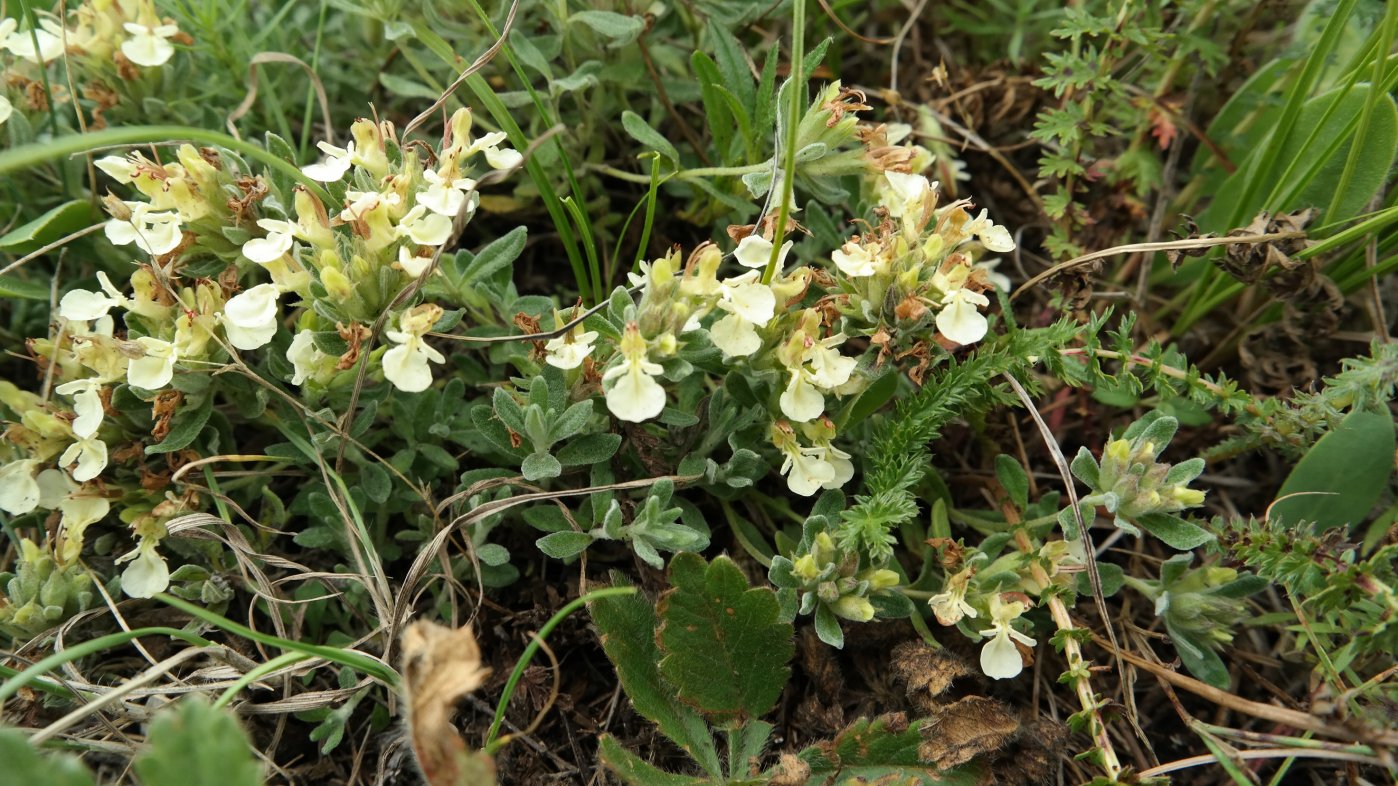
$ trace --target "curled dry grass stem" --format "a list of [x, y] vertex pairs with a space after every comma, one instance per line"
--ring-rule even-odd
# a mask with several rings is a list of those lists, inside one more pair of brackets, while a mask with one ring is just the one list
[[89, 702], [80, 706], [36, 732], [29, 738], [32, 744], [39, 745], [87, 717], [125, 698], [138, 688], [155, 680], [184, 662], [203, 655], [212, 655], [228, 649], [220, 645], [184, 649], [160, 661], [136, 676], [129, 679]]
[[1083, 255], [1058, 264], [1030, 278], [1010, 295], [1011, 300], [1018, 298], [1021, 294], [1055, 275], [1096, 260], [1122, 254], [1205, 248], [1227, 245], [1268, 243], [1307, 236], [1305, 232], [1294, 231], [1226, 237], [1198, 238], [1150, 243], [1139, 243], [1117, 246]]
[[244, 116], [254, 105], [258, 92], [258, 66], [263, 64], [284, 63], [300, 66], [305, 72], [310, 80], [321, 110], [326, 142], [333, 145], [335, 141], [334, 126], [330, 111], [328, 98], [322, 82], [313, 67], [293, 55], [280, 52], [262, 52], [253, 56], [249, 62], [247, 82], [248, 92], [242, 102], [229, 114], [225, 124], [231, 136], [241, 139], [236, 127], [236, 122]]
[[1321, 735], [1338, 739], [1363, 739], [1367, 744], [1377, 747], [1398, 748], [1398, 731], [1378, 731], [1336, 725], [1309, 713], [1246, 699], [1215, 687], [1118, 647], [1094, 634], [1094, 639], [1100, 646], [1113, 648], [1122, 660], [1146, 671], [1171, 686], [1191, 693], [1232, 711], [1271, 722], [1281, 726], [1310, 731]]

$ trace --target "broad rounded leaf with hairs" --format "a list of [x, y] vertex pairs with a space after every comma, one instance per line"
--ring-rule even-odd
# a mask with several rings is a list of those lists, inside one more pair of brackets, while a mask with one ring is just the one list
[[767, 588], [753, 589], [737, 565], [724, 555], [708, 563], [696, 554], [682, 553], [670, 560], [670, 580], [673, 588], [660, 598], [658, 609], [661, 622], [656, 638], [664, 655], [658, 667], [666, 680], [676, 688], [679, 700], [701, 711], [714, 725], [737, 726], [766, 714], [775, 704], [790, 675], [788, 663], [793, 653], [793, 626], [779, 621], [779, 605], [775, 592]]

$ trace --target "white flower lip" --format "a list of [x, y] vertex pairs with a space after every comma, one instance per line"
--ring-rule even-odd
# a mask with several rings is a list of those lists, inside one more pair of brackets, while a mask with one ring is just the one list
[[349, 143], [347, 148], [340, 148], [321, 140], [316, 146], [326, 154], [326, 158], [315, 164], [302, 167], [302, 172], [309, 177], [320, 182], [337, 182], [342, 179], [349, 170], [355, 150], [355, 146], [353, 140]]
[[148, 538], [143, 538], [137, 548], [117, 558], [116, 563], [131, 562], [121, 576], [121, 584], [124, 594], [134, 598], [150, 598], [168, 587], [170, 574], [166, 562], [156, 550], [156, 543]]
[[158, 390], [168, 384], [173, 377], [173, 369], [178, 356], [172, 343], [150, 337], [139, 337], [135, 341], [144, 352], [143, 357], [133, 358], [129, 361], [127, 371], [127, 382], [132, 386], [148, 390]]
[[988, 327], [987, 318], [978, 311], [976, 307], [989, 305], [989, 300], [982, 294], [959, 287], [946, 294], [942, 310], [937, 314], [935, 322], [939, 331], [947, 338], [959, 344], [972, 344], [985, 337]]
[[164, 25], [150, 26], [128, 22], [122, 26], [132, 36], [120, 46], [121, 52], [132, 62], [143, 67], [157, 67], [166, 63], [174, 55], [174, 48], [168, 40], [179, 32], [175, 25]]
[[593, 344], [600, 334], [595, 331], [587, 331], [572, 337], [569, 342], [564, 335], [549, 340], [544, 346], [548, 354], [545, 360], [549, 365], [565, 370], [575, 369], [581, 365], [586, 357], [590, 355], [593, 349]]
[[[734, 253], [735, 259], [747, 268], [764, 269], [770, 259], [773, 248], [773, 243], [759, 235], [754, 234], [741, 239]], [[795, 241], [787, 240], [782, 246], [778, 253], [776, 270], [781, 271], [784, 267], [786, 256]]]
[[42, 493], [41, 486], [33, 474], [40, 462], [33, 459], [23, 459], [0, 466], [0, 509], [12, 515], [22, 515], [30, 512], [38, 506]]
[[173, 211], [153, 211], [147, 202], [124, 202], [132, 212], [128, 220], [112, 219], [106, 222], [104, 229], [107, 239], [117, 245], [135, 244], [139, 248], [155, 256], [161, 256], [175, 250], [183, 240], [180, 215]]
[[64, 48], [62, 39], [63, 29], [52, 20], [44, 19], [39, 21], [39, 29], [16, 31], [17, 23], [12, 19], [7, 19], [0, 23], [0, 48], [7, 49], [17, 57], [38, 64], [48, 63], [64, 54]]
[[442, 214], [429, 211], [426, 205], [420, 204], [410, 210], [400, 221], [398, 227], [400, 234], [405, 235], [418, 245], [439, 246], [447, 242], [451, 237], [453, 225], [452, 219]]
[[59, 463], [63, 468], [72, 467], [72, 478], [81, 483], [97, 477], [105, 468], [108, 462], [108, 449], [106, 443], [94, 437], [80, 438], [68, 447], [60, 457]]
[[620, 420], [631, 422], [641, 422], [657, 416], [663, 411], [666, 401], [665, 389], [653, 378], [663, 373], [663, 367], [648, 360], [647, 344], [634, 323], [627, 327], [620, 343], [621, 363], [613, 366], [604, 373], [603, 382], [614, 382], [604, 396], [609, 411]]
[[279, 259], [292, 249], [296, 226], [291, 222], [272, 219], [259, 219], [257, 225], [268, 233], [264, 237], [251, 239], [242, 246], [242, 254], [253, 262], [264, 265]]
[[287, 350], [286, 355], [288, 361], [292, 363], [294, 371], [291, 383], [300, 386], [315, 373], [321, 361], [328, 356], [317, 348], [314, 342], [313, 330], [302, 330], [296, 334]]
[[86, 438], [94, 435], [102, 422], [104, 413], [101, 401], [100, 391], [103, 386], [98, 379], [80, 379], [57, 386], [55, 392], [73, 397], [77, 416], [71, 425], [74, 434], [80, 438]]
[[59, 313], [64, 319], [83, 322], [97, 320], [107, 315], [111, 308], [118, 306], [125, 307], [129, 302], [112, 283], [104, 272], [98, 271], [97, 277], [104, 294], [78, 289], [72, 290], [65, 294], [59, 305]]
[[278, 326], [278, 299], [280, 292], [275, 284], [262, 284], [249, 289], [226, 301], [221, 319], [228, 341], [239, 350], [255, 350], [267, 344], [275, 334]]
[[384, 376], [398, 389], [405, 392], [420, 392], [427, 389], [433, 381], [430, 363], [445, 363], [445, 356], [424, 341], [421, 335], [388, 329], [384, 336], [398, 344], [385, 352], [382, 358]]

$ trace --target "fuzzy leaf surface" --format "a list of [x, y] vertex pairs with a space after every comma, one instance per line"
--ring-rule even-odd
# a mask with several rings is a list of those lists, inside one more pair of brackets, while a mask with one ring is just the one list
[[152, 724], [149, 735], [150, 747], [134, 760], [134, 768], [143, 786], [261, 786], [263, 782], [259, 765], [253, 756], [245, 734], [231, 714], [213, 708], [201, 697], [195, 695], [158, 714]]
[[673, 558], [669, 569], [672, 588], [657, 603], [661, 624], [656, 637], [664, 654], [658, 669], [677, 690], [678, 699], [700, 710], [716, 725], [736, 726], [765, 714], [772, 708], [790, 676], [787, 664], [793, 653], [793, 625], [779, 621], [779, 605], [774, 591], [767, 588], [752, 589], [736, 563], [723, 555], [708, 563], [696, 554], [682, 553]]

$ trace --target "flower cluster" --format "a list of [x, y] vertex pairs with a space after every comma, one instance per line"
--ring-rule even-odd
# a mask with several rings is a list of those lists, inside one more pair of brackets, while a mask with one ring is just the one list
[[[39, 17], [37, 27], [21, 29], [16, 19], [0, 19], [0, 49], [15, 57], [15, 66], [6, 70], [0, 83], [24, 84], [36, 78], [34, 70], [66, 57], [89, 97], [107, 97], [113, 94], [108, 84], [139, 79], [140, 69], [158, 68], [168, 63], [175, 53], [175, 43], [189, 43], [190, 39], [180, 31], [172, 19], [159, 17], [152, 0], [89, 0], [72, 8], [65, 25], [55, 18]], [[0, 92], [0, 125], [7, 121], [14, 110], [14, 104]], [[101, 99], [93, 120], [100, 120], [100, 112], [106, 107]]]
[[823, 641], [836, 647], [842, 646], [843, 638], [838, 619], [868, 623], [877, 613], [886, 616], [907, 616], [912, 607], [896, 589], [903, 580], [896, 571], [886, 568], [865, 566], [858, 551], [841, 548], [829, 534], [830, 514], [844, 502], [842, 493], [831, 492], [817, 503], [815, 512], [803, 525], [803, 538], [791, 556], [774, 556], [769, 575], [790, 616], [812, 614], [814, 618], [817, 633]]
[[[286, 196], [263, 179], [236, 172], [237, 161], [183, 144], [171, 162], [152, 161], [139, 152], [97, 160], [100, 170], [140, 195], [131, 199], [107, 198], [106, 239], [139, 257], [124, 287], [99, 271], [96, 289], [70, 289], [59, 302], [57, 335], [30, 342], [35, 356], [53, 369], [55, 401], [41, 398], [6, 383], [0, 399], [17, 419], [6, 430], [8, 453], [0, 456], [0, 508], [16, 515], [47, 508], [63, 513], [53, 559], [62, 567], [81, 553], [84, 528], [107, 517], [117, 487], [104, 481], [114, 462], [144, 478], [140, 486], [159, 490], [128, 447], [132, 441], [160, 442], [183, 414], [211, 407], [204, 384], [182, 380], [276, 344], [292, 370], [288, 380], [312, 395], [365, 361], [375, 364], [387, 381], [403, 392], [422, 391], [432, 383], [431, 365], [445, 358], [425, 340], [444, 312], [431, 302], [410, 308], [400, 293], [428, 274], [437, 251], [450, 240], [479, 204], [468, 169], [478, 153], [492, 165], [516, 166], [520, 154], [502, 146], [498, 133], [472, 140], [469, 110], [454, 114], [433, 168], [424, 167], [415, 152], [398, 149], [391, 124], [356, 121], [348, 149], [325, 145], [329, 158], [306, 168], [306, 175], [330, 184], [344, 204], [332, 213], [320, 198], [302, 186]], [[145, 598], [167, 586], [170, 573], [157, 549], [166, 520], [192, 506], [191, 498], [127, 493], [121, 511], [139, 543], [122, 558], [126, 594]], [[155, 421], [146, 435], [118, 402], [151, 404]], [[364, 353], [370, 324], [391, 308], [383, 334], [388, 346]], [[298, 327], [288, 341], [288, 323]]]

